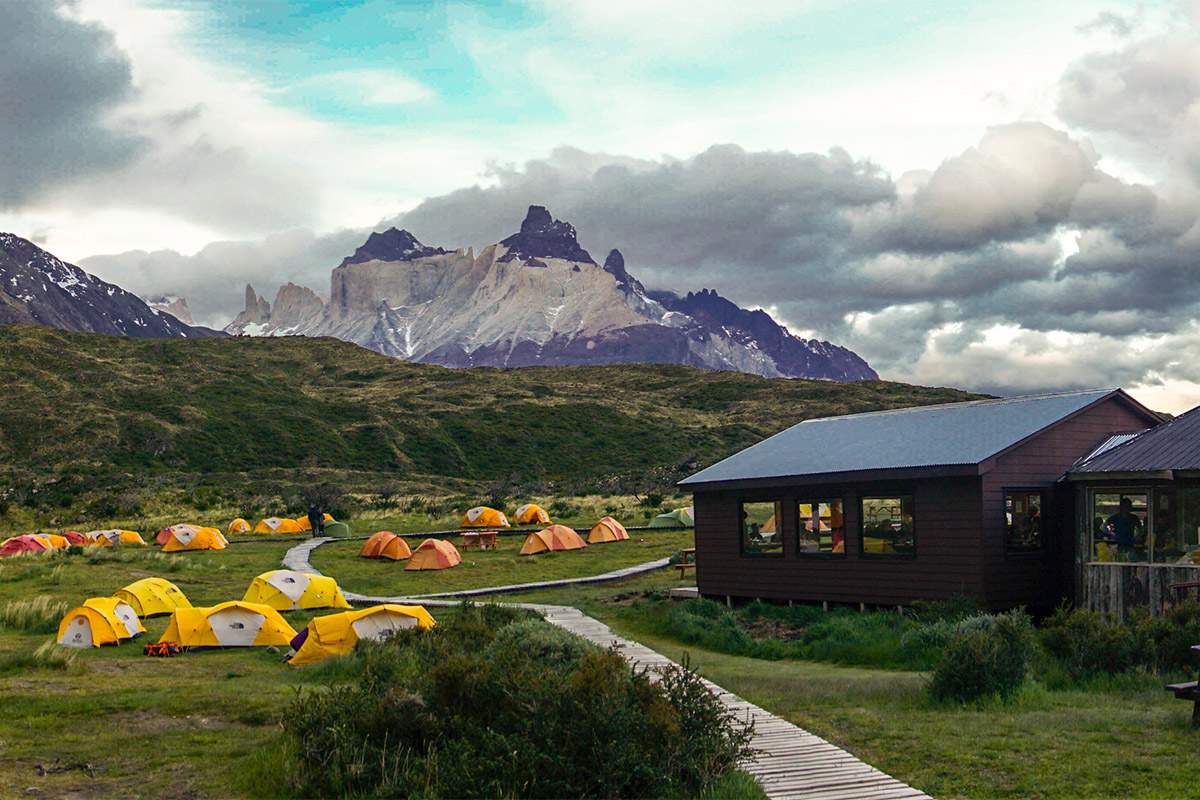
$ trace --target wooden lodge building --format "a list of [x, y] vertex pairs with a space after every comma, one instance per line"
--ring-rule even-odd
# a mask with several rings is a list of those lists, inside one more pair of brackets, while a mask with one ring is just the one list
[[[726, 602], [752, 600], [897, 605], [971, 594], [995, 610], [1021, 606], [1044, 612], [1067, 600], [1122, 612], [1129, 603], [1166, 603], [1169, 583], [1200, 578], [1200, 566], [1191, 566], [1191, 552], [1200, 550], [1200, 417], [1195, 410], [1167, 423], [1118, 388], [919, 407], [804, 421], [680, 482], [695, 498], [696, 581], [701, 595]], [[1133, 505], [1129, 529], [1140, 534], [1134, 547], [1115, 543], [1112, 518], [1123, 510], [1122, 498]]]

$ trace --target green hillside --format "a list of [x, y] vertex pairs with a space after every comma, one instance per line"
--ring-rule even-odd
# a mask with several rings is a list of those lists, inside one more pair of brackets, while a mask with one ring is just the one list
[[132, 488], [220, 486], [263, 492], [256, 484], [301, 485], [334, 480], [349, 490], [368, 492], [381, 482], [394, 483], [398, 491], [442, 493], [475, 490], [497, 482], [565, 491], [670, 483], [805, 418], [973, 398], [968, 393], [878, 381], [850, 384], [759, 377], [662, 365], [457, 370], [398, 361], [336, 339], [305, 337], [147, 340], [65, 332], [37, 326], [0, 326], [0, 376], [8, 394], [0, 408], [0, 510], [16, 504], [87, 511], [86, 502]]

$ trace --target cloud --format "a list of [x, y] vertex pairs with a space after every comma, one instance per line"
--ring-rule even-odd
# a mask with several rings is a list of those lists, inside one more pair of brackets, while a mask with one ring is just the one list
[[32, 1], [0, 3], [0, 140], [4, 146], [4, 156], [0, 161], [0, 208], [15, 208], [41, 196], [49, 190], [72, 183], [82, 175], [104, 175], [131, 162], [145, 149], [146, 141], [134, 132], [118, 131], [112, 124], [112, 114], [134, 93], [128, 56], [116, 47], [112, 34], [98, 25], [71, 20], [66, 4]]

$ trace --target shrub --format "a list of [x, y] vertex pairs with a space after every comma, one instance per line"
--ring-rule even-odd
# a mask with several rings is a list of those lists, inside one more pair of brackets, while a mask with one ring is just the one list
[[1132, 628], [1111, 615], [1079, 608], [1060, 608], [1044, 621], [1040, 633], [1040, 641], [1047, 653], [1057, 660], [1069, 677], [1076, 681], [1100, 674], [1115, 674], [1132, 669], [1141, 663], [1143, 656], [1139, 649], [1137, 637]]
[[966, 630], [951, 639], [934, 671], [928, 689], [935, 699], [965, 702], [992, 695], [1006, 698], [1018, 689], [1024, 680], [1034, 653], [1035, 641], [1031, 620], [1023, 611], [1014, 611], [996, 617], [993, 626]]
[[287, 773], [293, 775], [292, 793], [306, 796], [489, 797], [631, 797], [696, 796], [746, 755], [749, 736], [687, 666], [666, 670], [658, 681], [631, 668], [617, 652], [565, 641], [571, 634], [511, 610], [470, 606], [430, 631], [410, 631], [364, 650], [362, 681], [300, 695], [283, 718]]

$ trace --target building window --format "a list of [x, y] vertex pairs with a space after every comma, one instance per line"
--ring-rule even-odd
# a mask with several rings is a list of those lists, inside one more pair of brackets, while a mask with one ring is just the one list
[[862, 499], [862, 538], [861, 549], [864, 554], [915, 555], [915, 535], [913, 509], [914, 504], [912, 495], [898, 495], [889, 497], [868, 497]]
[[741, 546], [743, 554], [766, 554], [783, 555], [783, 546], [780, 523], [782, 503], [779, 501], [742, 503], [740, 508], [741, 530]]
[[1092, 521], [1093, 555], [1099, 561], [1146, 562], [1150, 556], [1150, 543], [1148, 535], [1149, 493], [1145, 491], [1125, 492], [1095, 492], [1091, 493], [1090, 516]]
[[1162, 488], [1090, 493], [1089, 504], [1092, 532], [1092, 557], [1098, 561], [1117, 561], [1185, 565], [1200, 564], [1200, 488]]
[[1019, 553], [1040, 552], [1042, 548], [1042, 537], [1043, 525], [1042, 512], [1044, 504], [1043, 493], [1035, 491], [1005, 491], [1006, 542], [1006, 550], [1010, 553]]
[[812, 499], [799, 502], [797, 506], [799, 545], [799, 554], [825, 554], [829, 555], [844, 554], [844, 527], [843, 504], [841, 499], [832, 499], [822, 500]]

